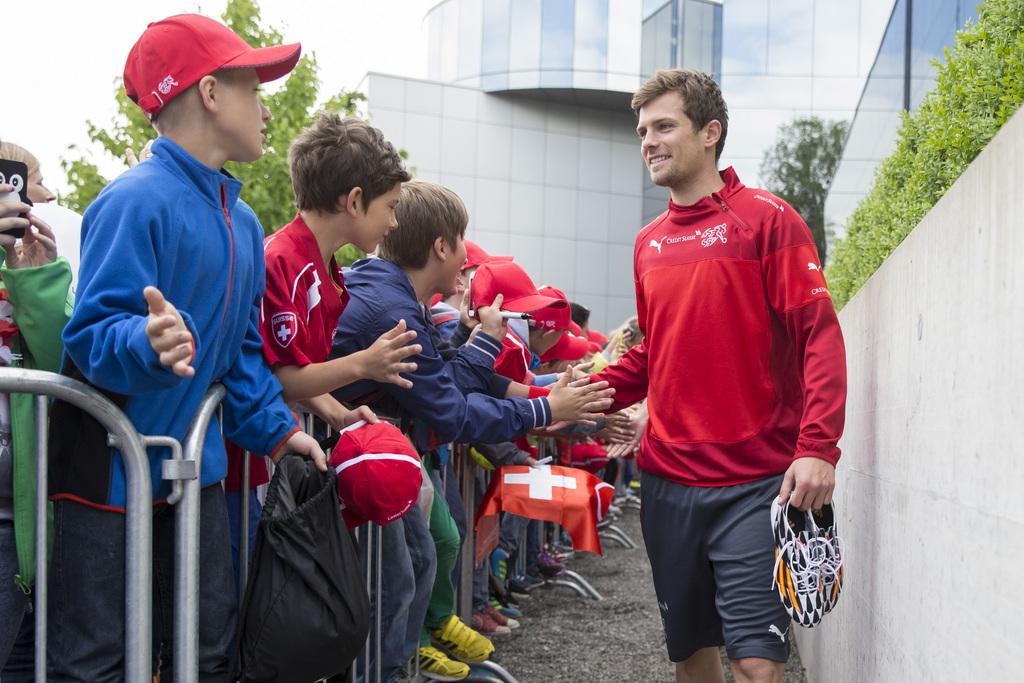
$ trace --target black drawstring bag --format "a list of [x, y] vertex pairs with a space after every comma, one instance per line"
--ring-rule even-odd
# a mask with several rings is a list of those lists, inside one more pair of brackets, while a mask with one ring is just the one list
[[278, 463], [268, 491], [256, 539], [252, 567], [240, 615], [239, 647], [243, 681], [257, 683], [265, 681], [308, 683], [345, 672], [365, 643], [369, 627], [369, 602], [355, 547], [341, 516], [334, 471], [320, 472], [310, 460], [288, 455]]

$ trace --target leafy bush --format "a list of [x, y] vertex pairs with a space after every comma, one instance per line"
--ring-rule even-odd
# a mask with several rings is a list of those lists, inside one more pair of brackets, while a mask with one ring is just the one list
[[978, 22], [958, 32], [954, 47], [945, 49], [945, 63], [936, 62], [938, 76], [935, 88], [927, 95], [917, 113], [904, 114], [896, 149], [877, 169], [874, 187], [851, 215], [847, 225], [847, 237], [835, 244], [832, 265], [826, 270], [836, 307], [842, 307], [914, 228], [1024, 101], [1024, 0], [987, 0], [980, 6]]

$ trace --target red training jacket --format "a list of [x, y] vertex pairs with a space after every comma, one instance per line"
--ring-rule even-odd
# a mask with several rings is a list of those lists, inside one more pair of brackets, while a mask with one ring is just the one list
[[634, 254], [634, 273], [639, 323], [646, 340], [596, 376], [617, 389], [613, 411], [647, 397], [650, 418], [636, 463], [642, 470], [686, 485], [729, 486], [783, 473], [795, 457], [814, 456], [835, 464], [841, 455], [837, 445], [844, 426], [846, 387], [845, 351], [842, 335], [810, 231], [790, 205], [764, 190], [744, 187], [731, 167], [720, 174], [726, 186], [689, 207], [674, 204], [638, 234]]

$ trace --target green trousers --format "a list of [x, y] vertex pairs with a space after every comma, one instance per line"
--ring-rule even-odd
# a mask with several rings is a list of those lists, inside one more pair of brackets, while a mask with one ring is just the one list
[[[460, 539], [457, 526], [450, 512], [441, 488], [438, 470], [428, 466], [435, 487], [435, 491], [429, 521], [429, 529], [435, 544], [437, 557], [437, 569], [426, 616], [424, 628], [421, 634], [421, 646], [430, 645], [429, 631], [443, 625], [455, 612], [455, 588], [453, 582], [453, 570], [458, 558], [460, 547]], [[431, 452], [427, 459], [437, 458]]]

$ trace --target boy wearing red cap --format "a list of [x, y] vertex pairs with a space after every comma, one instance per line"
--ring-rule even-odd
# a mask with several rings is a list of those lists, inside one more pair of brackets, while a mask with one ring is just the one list
[[[140, 433], [183, 437], [204, 394], [214, 381], [225, 384], [222, 433], [252, 452], [278, 456], [286, 451], [309, 455], [325, 470], [325, 457], [313, 439], [300, 431], [281, 397], [281, 386], [262, 359], [258, 322], [264, 275], [261, 227], [253, 211], [238, 199], [242, 184], [223, 169], [226, 161], [249, 162], [261, 157], [265, 126], [271, 115], [259, 98], [259, 84], [286, 75], [299, 60], [299, 44], [253, 49], [224, 25], [200, 15], [179, 15], [151, 24], [132, 48], [124, 72], [125, 89], [161, 133], [152, 146], [153, 156], [110, 183], [86, 212], [82, 225], [82, 259], [76, 309], [62, 336], [67, 354], [64, 373], [82, 378], [115, 399]], [[105, 431], [71, 405], [57, 403], [52, 424], [50, 490], [54, 501], [54, 542], [49, 627], [48, 675], [57, 680], [118, 681], [124, 676], [125, 467], [118, 452], [107, 447]], [[227, 470], [224, 442], [215, 424], [202, 444], [198, 661], [202, 680], [228, 680], [237, 609], [222, 481]], [[162, 631], [172, 609], [173, 511], [162, 503], [171, 489], [160, 477], [161, 461], [170, 456], [167, 448], [151, 448], [154, 568], [154, 640], [169, 643], [172, 633]]]
[[[565, 296], [560, 290], [549, 287], [540, 292], [522, 266], [510, 261], [490, 261], [481, 265], [474, 275], [470, 291], [473, 303], [491, 300], [500, 293], [503, 297], [503, 309], [531, 315], [529, 320], [511, 320], [509, 327], [510, 333], [503, 342], [503, 349], [495, 363], [495, 372], [524, 385], [536, 384], [530, 369], [536, 365], [534, 354], [540, 355], [550, 349], [568, 328], [570, 323], [570, 308]], [[540, 392], [532, 391], [527, 396], [544, 395]], [[520, 387], [513, 389], [513, 395], [518, 395], [517, 391]]]

